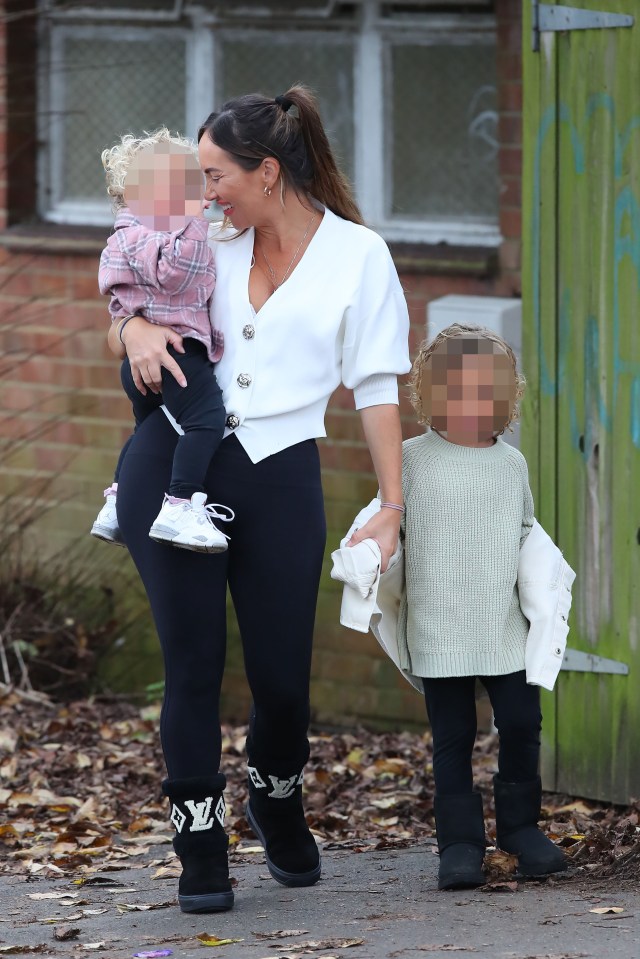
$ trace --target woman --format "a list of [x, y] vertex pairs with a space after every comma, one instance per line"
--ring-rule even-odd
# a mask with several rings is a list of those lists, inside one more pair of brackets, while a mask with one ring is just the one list
[[[379, 236], [365, 228], [346, 181], [335, 162], [312, 94], [300, 85], [275, 100], [258, 95], [239, 96], [208, 117], [199, 133], [200, 162], [206, 178], [205, 198], [218, 203], [233, 230], [214, 243], [217, 277], [211, 313], [212, 326], [224, 332], [225, 352], [215, 369], [227, 409], [226, 434], [207, 476], [208, 499], [234, 509], [228, 553], [211, 556], [191, 554], [152, 542], [147, 535], [154, 508], [167, 485], [177, 434], [164, 413], [151, 414], [137, 432], [122, 467], [118, 495], [118, 523], [147, 590], [163, 650], [167, 678], [160, 731], [169, 777], [163, 784], [176, 830], [174, 846], [183, 866], [179, 887], [179, 906], [186, 912], [220, 911], [234, 904], [228, 877], [218, 705], [225, 653], [225, 597], [228, 582], [237, 615], [253, 704], [248, 740], [248, 822], [263, 844], [270, 873], [283, 885], [311, 885], [320, 878], [320, 854], [305, 821], [302, 803], [303, 768], [308, 758], [309, 686], [313, 624], [326, 535], [316, 436], [324, 436], [324, 415], [329, 397], [341, 381], [354, 392], [384, 502], [388, 504], [353, 540], [371, 536], [380, 543], [384, 567], [396, 546], [402, 512], [401, 439], [396, 376], [409, 370], [407, 306], [388, 249]], [[160, 392], [163, 372], [185, 382], [167, 347], [180, 350], [180, 337], [137, 316], [122, 329], [122, 339], [138, 389]], [[113, 327], [109, 341], [115, 353], [123, 351]]]

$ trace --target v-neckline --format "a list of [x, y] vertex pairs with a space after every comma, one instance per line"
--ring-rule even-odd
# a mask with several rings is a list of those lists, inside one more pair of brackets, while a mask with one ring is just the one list
[[247, 234], [250, 238], [252, 243], [248, 244], [249, 255], [249, 266], [246, 289], [247, 293], [247, 298], [253, 314], [256, 318], [274, 298], [282, 287], [291, 282], [311, 250], [318, 235], [322, 229], [328, 210], [324, 206], [317, 212], [322, 214], [320, 222], [317, 229], [311, 238], [303, 254], [284, 282], [274, 289], [273, 293], [265, 300], [261, 307], [257, 311], [251, 300], [249, 290], [249, 282], [252, 268], [251, 264], [251, 260], [254, 256], [253, 252], [255, 239], [255, 228], [251, 227]]

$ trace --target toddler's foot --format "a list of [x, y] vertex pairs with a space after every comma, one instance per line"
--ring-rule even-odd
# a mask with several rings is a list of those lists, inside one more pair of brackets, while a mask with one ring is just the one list
[[116, 509], [117, 483], [113, 483], [110, 487], [104, 490], [105, 504], [100, 511], [93, 524], [90, 533], [95, 537], [122, 547], [125, 546], [118, 523]]
[[[206, 505], [206, 493], [195, 492], [189, 501], [166, 495], [161, 509], [150, 530], [149, 535], [156, 542], [166, 542], [177, 547], [205, 553], [218, 553], [226, 550], [228, 537], [215, 527], [212, 518], [227, 522], [233, 519], [235, 514], [229, 508], [214, 504]], [[225, 515], [218, 512], [216, 507], [227, 510], [230, 515]]]

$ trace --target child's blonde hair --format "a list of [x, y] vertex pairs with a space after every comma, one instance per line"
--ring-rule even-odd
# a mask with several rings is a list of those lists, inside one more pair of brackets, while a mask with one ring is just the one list
[[136, 137], [131, 134], [122, 135], [120, 142], [102, 152], [101, 159], [106, 175], [107, 192], [112, 201], [112, 207], [115, 213], [125, 206], [124, 194], [126, 177], [132, 161], [139, 151], [146, 148], [151, 148], [161, 144], [170, 144], [180, 147], [197, 155], [197, 146], [193, 140], [171, 133], [169, 129], [163, 126], [152, 132], [145, 131], [143, 137]]
[[420, 346], [412, 367], [409, 381], [410, 401], [417, 415], [419, 424], [430, 426], [430, 419], [425, 412], [422, 400], [422, 383], [424, 372], [433, 355], [445, 341], [456, 338], [473, 338], [487, 340], [498, 346], [512, 363], [515, 386], [515, 399], [509, 420], [501, 432], [508, 428], [513, 433], [511, 424], [520, 417], [520, 401], [523, 395], [526, 382], [524, 375], [517, 369], [517, 359], [511, 346], [501, 337], [493, 331], [478, 325], [455, 323], [440, 331], [431, 341], [425, 340]]

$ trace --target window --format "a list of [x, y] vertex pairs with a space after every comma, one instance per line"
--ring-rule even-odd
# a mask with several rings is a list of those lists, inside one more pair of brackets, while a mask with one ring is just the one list
[[40, 69], [40, 210], [43, 218], [66, 223], [109, 223], [111, 215], [104, 191], [100, 152], [125, 132], [141, 133], [162, 124], [191, 135], [214, 106], [237, 94], [257, 90], [273, 96], [300, 79], [317, 91], [328, 134], [346, 172], [352, 179], [366, 221], [389, 239], [495, 245], [499, 240], [497, 223], [498, 201], [495, 25], [487, 3], [467, 2], [459, 13], [453, 3], [405, 2], [318, 0], [262, 0], [231, 4], [217, 0], [164, 0], [119, 0], [115, 5], [86, 1], [77, 8], [67, 0], [48, 0], [43, 9], [43, 39]]

